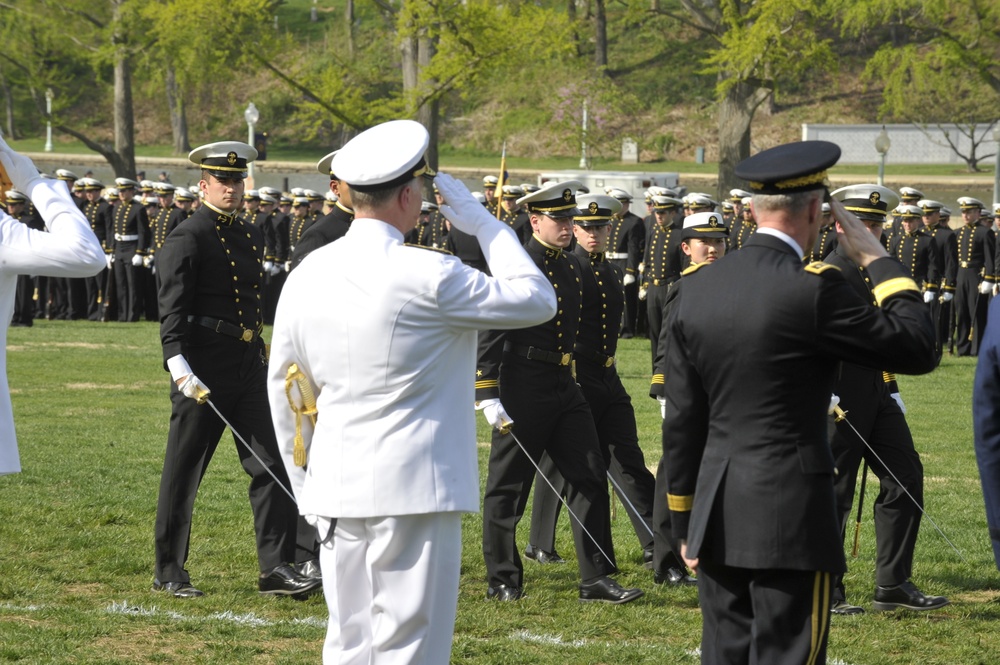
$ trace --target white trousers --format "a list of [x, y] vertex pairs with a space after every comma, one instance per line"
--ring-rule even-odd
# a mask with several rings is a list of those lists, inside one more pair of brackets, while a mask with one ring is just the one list
[[330, 615], [323, 657], [324, 665], [445, 665], [449, 662], [457, 605], [461, 555], [461, 512], [448, 512], [361, 519], [338, 518], [334, 537], [325, 541], [320, 554], [324, 591]]

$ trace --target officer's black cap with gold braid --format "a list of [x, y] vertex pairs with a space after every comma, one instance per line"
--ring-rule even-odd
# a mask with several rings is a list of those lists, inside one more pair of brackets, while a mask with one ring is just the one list
[[773, 195], [789, 194], [827, 187], [827, 169], [837, 163], [842, 151], [836, 144], [825, 141], [802, 141], [777, 146], [761, 152], [739, 163], [735, 169], [735, 175], [747, 181], [750, 190], [755, 194]]

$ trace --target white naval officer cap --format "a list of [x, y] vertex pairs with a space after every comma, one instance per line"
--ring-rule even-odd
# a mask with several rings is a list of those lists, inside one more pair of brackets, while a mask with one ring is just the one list
[[269, 194], [261, 192], [259, 196], [261, 203], [268, 204], [275, 204], [279, 201], [277, 198]]
[[504, 185], [502, 188], [502, 198], [507, 199], [517, 199], [525, 195], [524, 189], [516, 185]]
[[471, 192], [474, 198], [479, 202], [484, 205], [486, 205], [487, 201], [486, 197], [484, 193], [479, 191]]
[[744, 198], [752, 197], [752, 193], [746, 190], [736, 188], [729, 190], [729, 200], [733, 202], [742, 202]]
[[911, 203], [917, 203], [919, 206], [919, 200], [924, 198], [923, 192], [911, 187], [900, 187], [899, 192], [901, 201], [908, 204]]
[[323, 195], [325, 200], [330, 203], [335, 203], [339, 200], [336, 194], [332, 193], [334, 192], [329, 190]]
[[921, 199], [915, 204], [921, 208], [924, 214], [933, 213], [934, 211], [938, 211], [944, 208], [944, 204], [938, 201], [927, 199]]
[[921, 217], [923, 213], [922, 208], [916, 205], [902, 203], [894, 210], [902, 219], [917, 219]]
[[68, 183], [73, 183], [79, 179], [73, 172], [67, 169], [57, 169], [55, 172], [55, 178], [61, 180], [65, 181]]
[[984, 209], [985, 207], [982, 201], [972, 197], [959, 197], [957, 201], [961, 210], [976, 209]]
[[698, 209], [713, 209], [717, 206], [717, 202], [708, 195], [703, 193], [694, 193], [687, 195], [686, 202], [689, 208], [693, 210]]
[[394, 120], [377, 125], [359, 134], [342, 147], [332, 159], [330, 168], [340, 180], [347, 183], [352, 189], [363, 193], [389, 189], [405, 184], [420, 176], [431, 178], [436, 174], [426, 163], [425, 153], [429, 144], [429, 136], [426, 128], [418, 122], [410, 120]]
[[260, 187], [258, 191], [262, 194], [266, 194], [276, 199], [280, 198], [282, 193], [279, 189], [268, 186]]
[[28, 199], [26, 195], [16, 190], [12, 189], [8, 190], [4, 193], [6, 200], [7, 198], [8, 203], [25, 203]]
[[335, 175], [331, 168], [331, 164], [333, 159], [339, 151], [339, 149], [331, 152], [326, 155], [318, 161], [316, 166], [317, 170], [320, 174], [327, 175], [334, 179], [335, 179]]
[[611, 224], [612, 217], [620, 212], [623, 206], [619, 200], [612, 196], [597, 194], [583, 194], [576, 197], [576, 206], [580, 211], [574, 218], [574, 222], [577, 226], [586, 227], [605, 226]]
[[699, 212], [686, 216], [683, 223], [681, 238], [685, 240], [693, 238], [727, 238], [729, 234], [729, 229], [719, 212]]
[[581, 182], [573, 180], [558, 182], [548, 182], [537, 191], [526, 195], [517, 200], [517, 204], [525, 206], [529, 213], [538, 213], [553, 218], [574, 217], [580, 213], [576, 201], [576, 194], [583, 186]]
[[115, 178], [115, 184], [118, 190], [136, 189], [140, 186], [138, 182], [134, 180], [127, 178], [123, 177]]
[[305, 189], [303, 193], [304, 195], [310, 202], [322, 200], [323, 196], [318, 192], [314, 190], [310, 189]]
[[831, 197], [835, 198], [843, 203], [845, 209], [856, 214], [860, 219], [873, 222], [884, 223], [888, 211], [896, 207], [899, 203], [899, 196], [893, 191], [885, 187], [875, 184], [858, 184], [839, 188], [831, 193]]
[[246, 166], [257, 158], [259, 152], [252, 146], [243, 142], [233, 141], [222, 141], [208, 144], [196, 148], [189, 153], [189, 161], [219, 179], [245, 179], [248, 175]]
[[681, 199], [667, 196], [657, 196], [652, 196], [653, 210], [658, 211], [673, 210], [685, 204]]
[[439, 206], [435, 203], [427, 201], [422, 201], [421, 206], [421, 213], [429, 213], [439, 209]]
[[192, 201], [195, 199], [195, 195], [188, 189], [183, 187], [178, 187], [175, 191], [175, 199], [179, 202], [183, 202]]
[[628, 192], [622, 189], [618, 188], [609, 188], [608, 195], [620, 201], [626, 201], [630, 202], [633, 200], [633, 196]]
[[824, 215], [828, 215], [832, 212], [830, 204], [827, 202], [823, 202], [821, 205], [821, 213]]

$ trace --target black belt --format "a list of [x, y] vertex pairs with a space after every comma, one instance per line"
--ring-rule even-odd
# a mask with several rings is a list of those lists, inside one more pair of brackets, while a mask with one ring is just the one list
[[239, 339], [245, 342], [250, 343], [257, 339], [258, 333], [238, 325], [232, 324], [222, 320], [214, 318], [201, 316], [189, 316], [188, 321], [212, 330], [217, 333], [222, 334]]
[[614, 356], [608, 356], [608, 355], [592, 351], [576, 346], [573, 354], [576, 359], [582, 359], [593, 362], [600, 366], [608, 368], [612, 367], [615, 362]]
[[553, 364], [563, 366], [568, 366], [571, 364], [573, 353], [561, 353], [548, 351], [531, 346], [522, 346], [505, 343], [504, 348], [505, 351], [529, 359]]

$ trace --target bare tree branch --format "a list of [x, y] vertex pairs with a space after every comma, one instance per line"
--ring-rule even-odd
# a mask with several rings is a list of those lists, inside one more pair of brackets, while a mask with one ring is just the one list
[[354, 129], [364, 129], [364, 123], [358, 119], [349, 117], [344, 111], [321, 99], [309, 89], [280, 70], [273, 64], [255, 52], [249, 53], [257, 62], [277, 76], [281, 80], [304, 95], [311, 101], [321, 106], [344, 124]]

